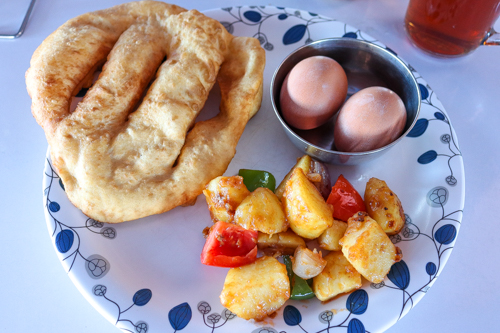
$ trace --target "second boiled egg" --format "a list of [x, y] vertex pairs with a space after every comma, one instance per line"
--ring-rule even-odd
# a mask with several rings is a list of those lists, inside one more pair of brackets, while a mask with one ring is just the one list
[[339, 63], [329, 57], [321, 56], [313, 56], [300, 61], [288, 74], [285, 79], [280, 92], [280, 105], [283, 117], [288, 124], [298, 129], [306, 130], [315, 128], [323, 124], [336, 113], [346, 98], [348, 85], [345, 72]]
[[334, 133], [334, 141], [337, 150], [345, 152], [361, 152], [368, 151], [380, 148], [394, 141], [401, 135], [406, 125], [407, 115], [404, 103], [396, 93], [389, 89], [382, 87], [370, 87], [361, 90], [349, 98], [340, 111], [335, 124]]

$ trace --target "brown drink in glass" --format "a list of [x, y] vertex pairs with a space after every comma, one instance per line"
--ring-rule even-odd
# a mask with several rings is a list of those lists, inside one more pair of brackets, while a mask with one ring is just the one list
[[446, 56], [459, 56], [470, 52], [482, 44], [492, 31], [492, 27], [500, 13], [500, 0], [410, 0], [405, 19], [406, 30], [414, 44], [420, 48], [435, 55]]

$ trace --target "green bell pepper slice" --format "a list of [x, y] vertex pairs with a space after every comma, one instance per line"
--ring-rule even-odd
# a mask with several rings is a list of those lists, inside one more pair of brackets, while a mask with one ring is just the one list
[[243, 177], [243, 181], [245, 185], [250, 192], [254, 191], [257, 187], [265, 187], [269, 189], [274, 192], [276, 185], [276, 181], [274, 176], [270, 173], [266, 171], [246, 169], [240, 169], [238, 175]]
[[291, 290], [291, 295], [290, 299], [297, 300], [303, 300], [312, 298], [315, 296], [310, 285], [312, 279], [306, 280], [296, 275], [293, 271], [292, 266], [292, 262], [290, 256], [284, 254], [283, 259], [285, 264], [290, 282]]

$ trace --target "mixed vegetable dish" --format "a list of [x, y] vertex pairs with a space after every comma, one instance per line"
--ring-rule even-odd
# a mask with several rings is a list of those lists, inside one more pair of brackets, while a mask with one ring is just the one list
[[277, 187], [274, 176], [266, 171], [242, 169], [237, 176], [215, 178], [203, 190], [214, 225], [205, 230], [206, 241], [201, 254], [201, 262], [206, 265], [229, 268], [220, 297], [222, 305], [240, 317], [246, 319], [262, 320], [280, 309], [288, 299], [301, 300], [315, 297], [322, 301], [327, 301], [339, 295], [361, 288], [362, 278], [375, 283], [382, 282], [393, 264], [402, 259], [402, 253], [387, 236], [400, 231], [405, 221], [404, 213], [400, 200], [382, 179], [371, 178], [367, 183], [363, 198], [342, 174], [332, 186], [328, 169], [321, 163], [306, 155], [301, 157]]

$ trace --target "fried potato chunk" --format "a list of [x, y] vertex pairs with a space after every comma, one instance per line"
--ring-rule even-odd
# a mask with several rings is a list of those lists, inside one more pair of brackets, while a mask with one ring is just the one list
[[275, 190], [275, 194], [281, 199], [285, 191], [286, 184], [287, 182], [290, 178], [293, 172], [296, 168], [300, 168], [303, 170], [304, 174], [308, 173], [310, 168], [311, 160], [310, 156], [306, 155], [305, 155], [300, 158], [299, 157], [296, 164], [295, 164]]
[[313, 159], [309, 155], [305, 155], [297, 159], [297, 162], [284, 178], [278, 186], [275, 191], [275, 193], [281, 201], [281, 199], [284, 193], [287, 181], [289, 180], [295, 168], [301, 168], [306, 176], [320, 192], [325, 199], [327, 198], [331, 190], [331, 181], [329, 173], [325, 165], [322, 163]]
[[295, 251], [298, 246], [306, 246], [305, 242], [303, 238], [297, 235], [291, 230], [287, 230], [287, 231], [271, 235], [259, 232], [257, 241], [258, 249], [263, 251], [268, 255], [273, 256], [288, 255], [292, 255]]
[[265, 256], [257, 259], [254, 263], [240, 267], [230, 269], [226, 277], [220, 298], [222, 305], [241, 318], [248, 320], [250, 319], [261, 320], [278, 310], [290, 297], [290, 284], [285, 265], [281, 263], [276, 259], [272, 257]]
[[319, 246], [323, 249], [331, 251], [340, 251], [342, 247], [339, 243], [339, 240], [343, 237], [345, 232], [347, 228], [347, 223], [339, 220], [334, 219], [333, 225], [325, 230], [318, 238]]
[[203, 192], [206, 198], [211, 217], [214, 222], [219, 221], [223, 221], [229, 223], [233, 222], [235, 211], [240, 204], [250, 193], [244, 184], [241, 176], [226, 177], [220, 176], [209, 182]]
[[301, 168], [295, 168], [286, 184], [285, 191], [282, 198], [282, 202], [285, 208], [285, 213], [291, 228], [295, 233], [304, 238], [313, 239], [319, 236], [329, 227], [333, 225], [332, 209], [325, 201], [317, 189], [307, 178]]
[[400, 249], [394, 245], [378, 223], [370, 217], [364, 212], [360, 212], [348, 219], [348, 227], [344, 235], [339, 242], [342, 246], [342, 252], [347, 259], [361, 275], [371, 282], [376, 283], [382, 282], [389, 271], [392, 265], [402, 259], [402, 253]]
[[314, 293], [319, 300], [326, 301], [342, 293], [346, 293], [358, 289], [362, 286], [361, 276], [340, 251], [333, 251], [324, 257], [327, 263], [326, 266], [320, 274], [313, 278], [312, 288]]
[[284, 211], [280, 201], [274, 193], [267, 188], [260, 187], [251, 192], [241, 203], [237, 208], [234, 217], [235, 223], [249, 230], [256, 230], [268, 234], [274, 234], [288, 230], [288, 224], [286, 220]]
[[398, 197], [387, 185], [385, 181], [374, 178], [370, 178], [366, 185], [364, 199], [368, 214], [378, 223], [387, 234], [392, 235], [399, 233], [405, 224], [405, 217], [402, 205]]

